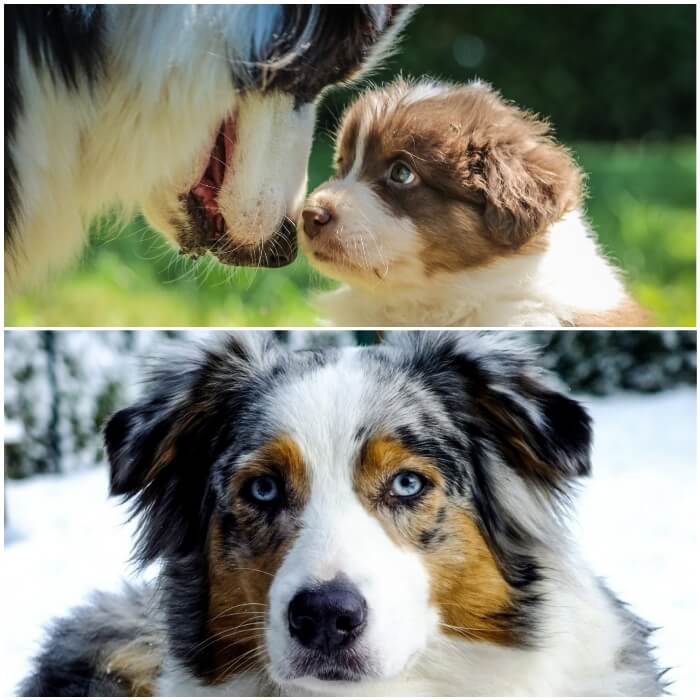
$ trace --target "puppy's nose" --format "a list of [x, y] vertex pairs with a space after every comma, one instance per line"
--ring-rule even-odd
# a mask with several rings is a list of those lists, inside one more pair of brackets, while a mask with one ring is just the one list
[[304, 231], [311, 240], [320, 234], [324, 226], [330, 222], [333, 218], [332, 213], [329, 209], [322, 207], [306, 207], [302, 212], [302, 217], [304, 221]]
[[333, 652], [352, 643], [360, 634], [366, 623], [367, 604], [365, 600], [353, 585], [343, 582], [331, 581], [317, 588], [301, 590], [292, 600], [288, 609], [289, 630], [292, 637], [305, 647], [327, 653]]

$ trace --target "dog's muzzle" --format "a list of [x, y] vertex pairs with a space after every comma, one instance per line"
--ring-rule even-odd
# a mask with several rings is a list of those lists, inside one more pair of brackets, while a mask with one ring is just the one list
[[310, 676], [322, 681], [358, 681], [365, 677], [369, 670], [364, 654], [358, 647], [367, 622], [368, 610], [366, 601], [354, 585], [343, 579], [334, 580], [299, 591], [292, 599], [288, 607], [288, 627], [290, 636], [299, 646], [294, 667], [297, 676]]
[[221, 263], [228, 265], [273, 268], [283, 267], [294, 261], [297, 255], [297, 244], [296, 227], [293, 221], [285, 216], [273, 235], [263, 242], [255, 245], [238, 244], [224, 235], [217, 235], [210, 230], [208, 221], [204, 219], [198, 201], [189, 194], [183, 202], [189, 218], [189, 225], [180, 228], [178, 234], [178, 242], [181, 254], [196, 258], [211, 252]]

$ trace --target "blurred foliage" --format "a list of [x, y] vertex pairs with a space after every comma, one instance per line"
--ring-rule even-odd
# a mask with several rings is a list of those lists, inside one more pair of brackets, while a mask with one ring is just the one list
[[[47, 472], [70, 472], [104, 463], [101, 432], [104, 422], [111, 413], [137, 399], [144, 389], [142, 381], [155, 360], [164, 361], [198, 344], [219, 342], [225, 331], [60, 331], [5, 331], [5, 419], [16, 424], [18, 438], [5, 444], [5, 467], [8, 478], [20, 478]], [[692, 331], [568, 331], [527, 331], [531, 343], [541, 351], [543, 365], [554, 371], [571, 390], [583, 394], [605, 395], [618, 391], [654, 392], [680, 385], [696, 385], [696, 333]], [[277, 340], [293, 350], [378, 343], [382, 331], [314, 330], [274, 331]]]
[[[588, 212], [605, 250], [620, 264], [637, 299], [653, 312], [659, 325], [695, 325], [695, 42], [695, 7], [691, 5], [517, 5], [433, 5], [420, 8], [409, 27], [401, 49], [373, 79], [381, 83], [401, 71], [408, 75], [429, 74], [458, 81], [479, 77], [492, 82], [505, 96], [530, 109], [551, 117], [560, 137], [573, 147], [589, 177]], [[334, 285], [311, 270], [303, 258], [283, 270], [264, 271], [224, 268], [206, 257], [195, 263], [177, 255], [139, 219], [126, 226], [104, 223], [93, 226], [93, 241], [78, 269], [63, 275], [43, 290], [21, 296], [6, 305], [6, 322], [11, 325], [73, 325], [280, 326], [313, 325], [318, 320], [310, 297], [314, 290]], [[331, 155], [327, 136], [354, 90], [335, 90], [329, 94], [320, 113], [319, 130], [310, 164], [309, 185], [313, 188], [329, 175]]]
[[544, 365], [558, 374], [570, 389], [577, 392], [604, 396], [615, 391], [655, 392], [681, 385], [696, 385], [697, 362], [696, 333], [692, 331], [627, 331], [601, 330], [592, 332], [579, 331], [567, 332], [545, 331], [533, 331], [529, 333], [536, 346], [541, 348]]
[[[258, 272], [241, 268], [226, 268], [206, 258], [193, 262], [178, 255], [139, 219], [125, 228], [113, 223], [94, 226], [93, 245], [88, 249], [79, 268], [62, 276], [44, 289], [19, 296], [5, 306], [7, 325], [106, 326], [173, 325], [178, 326], [313, 326], [317, 320], [312, 298], [314, 291], [332, 286], [310, 268], [302, 257], [285, 269]], [[636, 143], [616, 144], [586, 144], [573, 148], [587, 173], [590, 196], [587, 209], [604, 249], [622, 266], [635, 297], [653, 312], [659, 325], [695, 325], [695, 148], [693, 144]], [[310, 167], [310, 188], [328, 177], [331, 160], [330, 145], [325, 137], [318, 137]]]
[[[378, 83], [392, 78], [398, 70], [409, 76], [427, 75], [462, 82], [478, 77], [492, 83], [508, 98], [529, 109], [551, 117], [560, 137], [565, 140], [611, 140], [652, 138], [660, 140], [695, 134], [695, 5], [501, 5], [453, 4], [426, 6], [419, 10], [406, 31], [402, 49], [375, 78]], [[335, 92], [323, 117], [327, 127], [349, 97], [347, 92]]]

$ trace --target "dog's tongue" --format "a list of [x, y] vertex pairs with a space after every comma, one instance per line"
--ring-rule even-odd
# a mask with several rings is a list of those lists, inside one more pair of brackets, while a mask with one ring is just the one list
[[219, 211], [217, 200], [218, 195], [226, 174], [226, 170], [230, 165], [232, 161], [235, 134], [234, 117], [229, 117], [224, 121], [218, 134], [204, 174], [192, 191], [199, 199], [207, 214], [215, 220], [217, 229], [224, 227], [224, 223]]

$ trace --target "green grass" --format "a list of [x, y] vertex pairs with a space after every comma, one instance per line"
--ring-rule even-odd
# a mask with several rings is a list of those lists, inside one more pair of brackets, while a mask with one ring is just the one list
[[[315, 325], [316, 317], [309, 297], [314, 291], [331, 285], [310, 269], [303, 257], [282, 270], [258, 271], [226, 268], [206, 258], [195, 263], [177, 255], [139, 219], [116, 236], [121, 227], [113, 223], [97, 225], [81, 263], [41, 290], [21, 295], [6, 305], [6, 324], [16, 326], [137, 326], [144, 325], [187, 326], [284, 326]], [[589, 177], [588, 212], [604, 248], [623, 269], [635, 297], [652, 312], [660, 325], [694, 326], [695, 318], [695, 144], [633, 143], [629, 144], [580, 144], [575, 150]], [[327, 177], [330, 158], [329, 144], [323, 139], [315, 146], [309, 170], [311, 189]]]

